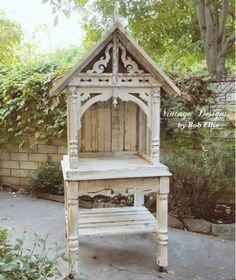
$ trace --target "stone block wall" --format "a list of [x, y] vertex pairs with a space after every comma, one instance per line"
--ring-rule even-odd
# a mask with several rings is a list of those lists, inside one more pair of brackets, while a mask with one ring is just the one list
[[3, 184], [12, 185], [17, 187], [24, 186], [31, 175], [39, 168], [41, 164], [49, 160], [59, 162], [62, 158], [67, 152], [66, 143], [62, 141], [56, 141], [51, 145], [45, 145], [39, 144], [29, 149], [24, 149], [20, 148], [18, 144], [7, 144], [1, 147], [0, 156], [0, 182]]

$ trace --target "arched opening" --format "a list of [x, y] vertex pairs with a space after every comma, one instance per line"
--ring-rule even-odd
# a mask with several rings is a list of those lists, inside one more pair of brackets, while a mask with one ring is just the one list
[[147, 151], [147, 118], [146, 114], [138, 104], [132, 101], [123, 101], [119, 99], [116, 108], [114, 108], [112, 98], [102, 102], [96, 102], [98, 95], [86, 102], [92, 101], [83, 113], [81, 120], [81, 127], [79, 131], [79, 153], [92, 153], [96, 152], [99, 153], [122, 152], [131, 152], [136, 153], [141, 149], [145, 154]]

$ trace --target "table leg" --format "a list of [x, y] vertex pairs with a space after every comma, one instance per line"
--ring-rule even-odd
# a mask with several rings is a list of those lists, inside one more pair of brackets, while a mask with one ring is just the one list
[[166, 268], [168, 264], [168, 204], [169, 182], [169, 177], [161, 177], [160, 180], [159, 190], [157, 194], [157, 239], [158, 247], [157, 264], [160, 270], [162, 270]]
[[69, 279], [73, 279], [77, 275], [78, 271], [78, 267], [79, 247], [78, 224], [78, 210], [79, 212], [78, 203], [78, 182], [67, 182], [67, 196], [68, 202], [67, 206], [68, 210], [67, 214], [68, 216], [68, 225], [67, 229], [68, 229], [67, 235], [68, 241], [68, 247], [69, 267], [69, 273], [71, 278]]
[[66, 181], [64, 181], [64, 199], [65, 215], [65, 227], [66, 229], [65, 236], [67, 240], [67, 249], [68, 247], [68, 194], [67, 196], [68, 182]]

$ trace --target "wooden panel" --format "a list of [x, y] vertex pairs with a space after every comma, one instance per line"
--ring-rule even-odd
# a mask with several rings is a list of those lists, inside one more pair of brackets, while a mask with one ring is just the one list
[[98, 142], [98, 147], [97, 151], [107, 152], [111, 151], [111, 104], [110, 100], [106, 102], [102, 102], [98, 103], [98, 119], [97, 123], [98, 131], [97, 137], [98, 136], [97, 140]]
[[[136, 188], [138, 188], [144, 192], [146, 194], [158, 191], [159, 181], [157, 178], [146, 178], [145, 180], [142, 178], [131, 179], [127, 178], [128, 179], [106, 180], [102, 180], [94, 181], [96, 180], [86, 181], [80, 181], [79, 184], [79, 194], [80, 196], [85, 195], [92, 197], [99, 195], [103, 195], [111, 197], [117, 196], [119, 194], [126, 196], [133, 194], [136, 192]], [[131, 175], [132, 176], [132, 172], [129, 171]]]
[[92, 111], [90, 110], [91, 108], [85, 112], [82, 118], [81, 123], [80, 136], [81, 142], [80, 146], [81, 152], [90, 151], [91, 151], [91, 141], [90, 143], [91, 135], [91, 121]]
[[104, 102], [96, 103], [85, 112], [82, 118], [81, 124], [81, 128], [79, 134], [79, 151], [82, 152], [100, 152], [98, 151], [106, 152], [111, 150], [111, 139], [110, 118], [111, 120], [110, 113], [110, 101]]
[[124, 102], [120, 100], [118, 100], [118, 103], [115, 109], [113, 105], [112, 106], [112, 151], [123, 151], [124, 149]]
[[[79, 132], [79, 152], [108, 152], [113, 151], [117, 152], [124, 151], [137, 151], [137, 145], [138, 131], [137, 124], [138, 106], [132, 102], [124, 102], [119, 100], [116, 108], [112, 105], [112, 100], [96, 103], [85, 112], [81, 121], [81, 128]], [[145, 119], [144, 112], [143, 114]]]
[[157, 227], [156, 218], [144, 207], [125, 207], [121, 208], [114, 208], [86, 209], [79, 209], [79, 235], [106, 235], [134, 233], [147, 232], [155, 232]]
[[139, 122], [139, 149], [145, 153], [147, 152], [147, 120], [145, 113], [139, 108], [139, 114], [138, 112], [139, 118], [138, 116]]
[[130, 102], [125, 102], [125, 108], [124, 112], [125, 116], [124, 115], [125, 120], [124, 125], [124, 138], [125, 144], [124, 142], [125, 150], [128, 151], [136, 151], [137, 149], [137, 104], [134, 103], [129, 101]]

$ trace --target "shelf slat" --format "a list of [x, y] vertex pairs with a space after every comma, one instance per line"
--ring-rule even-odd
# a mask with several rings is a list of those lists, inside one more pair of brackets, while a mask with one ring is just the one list
[[124, 207], [120, 208], [113, 208], [85, 209], [79, 209], [79, 235], [104, 235], [127, 234], [149, 232], [155, 232], [157, 225], [155, 217], [148, 211], [146, 207]]

